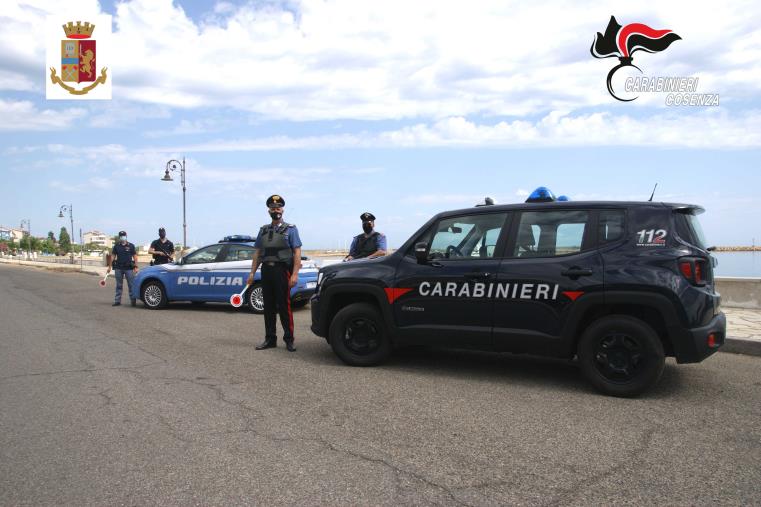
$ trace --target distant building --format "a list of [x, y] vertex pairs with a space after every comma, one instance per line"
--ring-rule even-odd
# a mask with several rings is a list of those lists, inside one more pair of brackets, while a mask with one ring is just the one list
[[83, 234], [83, 240], [85, 245], [92, 243], [104, 248], [110, 248], [114, 245], [111, 237], [99, 231], [95, 230], [93, 231], [89, 231]]
[[10, 227], [0, 226], [0, 240], [7, 240], [20, 241], [24, 236], [28, 234], [27, 232], [19, 228], [14, 228]]

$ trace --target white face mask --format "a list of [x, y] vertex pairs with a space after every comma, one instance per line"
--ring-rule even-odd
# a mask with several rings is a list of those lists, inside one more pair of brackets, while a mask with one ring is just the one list
[[121, 236], [119, 237], [120, 241], [127, 241], [127, 236]]

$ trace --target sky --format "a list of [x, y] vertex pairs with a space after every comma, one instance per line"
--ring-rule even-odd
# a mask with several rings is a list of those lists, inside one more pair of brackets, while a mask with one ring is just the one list
[[[298, 226], [305, 249], [344, 248], [361, 229], [359, 214], [370, 210], [392, 248], [399, 246], [436, 212], [475, 205], [489, 195], [499, 203], [521, 202], [539, 185], [578, 200], [646, 200], [657, 182], [656, 200], [698, 203], [708, 211], [700, 217], [710, 244], [745, 245], [761, 240], [761, 171], [761, 32], [757, 27], [761, 9], [759, 2], [563, 2], [455, 1], [269, 0], [229, 2], [158, 1], [3, 1], [0, 62], [0, 225], [17, 227], [22, 220], [30, 220], [33, 235], [42, 236], [70, 223], [57, 217], [61, 205], [72, 205], [75, 230], [115, 233], [124, 228], [134, 244], [149, 243], [163, 225], [174, 242], [182, 242], [182, 192], [178, 173], [172, 183], [160, 181], [169, 159], [186, 160], [188, 245], [203, 246], [230, 234], [253, 234], [268, 220], [265, 199], [275, 193], [286, 198], [285, 220]], [[112, 100], [46, 100], [46, 19], [65, 15], [74, 21], [102, 14], [112, 15], [111, 52], [96, 65], [109, 67]], [[607, 91], [605, 77], [618, 60], [594, 58], [589, 51], [597, 32], [604, 32], [612, 14], [621, 25], [638, 23], [675, 32], [681, 37], [662, 52], [632, 54], [642, 74], [630, 67], [617, 74], [612, 85], [621, 96], [626, 76], [698, 77], [697, 94], [719, 97], [717, 106], [668, 106], [665, 93], [645, 92], [632, 102], [617, 101]]]

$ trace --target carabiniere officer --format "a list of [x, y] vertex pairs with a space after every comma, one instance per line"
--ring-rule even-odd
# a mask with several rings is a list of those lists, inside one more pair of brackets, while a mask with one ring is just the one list
[[384, 234], [374, 230], [376, 216], [369, 212], [365, 212], [360, 215], [362, 223], [363, 233], [358, 235], [353, 238], [348, 255], [344, 258], [344, 262], [356, 259], [381, 257], [386, 255], [387, 247], [387, 241]]
[[285, 204], [284, 199], [278, 195], [272, 195], [265, 201], [272, 222], [261, 227], [256, 240], [250, 275], [246, 284], [251, 285], [254, 281], [254, 275], [260, 263], [262, 264], [261, 279], [263, 294], [265, 329], [265, 340], [256, 347], [256, 351], [277, 347], [276, 314], [279, 314], [284, 333], [283, 339], [289, 352], [295, 352], [293, 317], [290, 302], [290, 289], [298, 283], [298, 273], [301, 267], [301, 242], [296, 225], [285, 223], [282, 218]]

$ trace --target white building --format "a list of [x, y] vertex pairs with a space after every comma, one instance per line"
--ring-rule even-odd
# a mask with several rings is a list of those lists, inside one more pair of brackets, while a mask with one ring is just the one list
[[17, 242], [21, 240], [28, 232], [19, 228], [0, 226], [0, 240], [12, 240]]
[[114, 245], [111, 237], [97, 230], [92, 231], [88, 231], [83, 234], [83, 240], [85, 245], [92, 243], [96, 244], [104, 248], [110, 248]]

